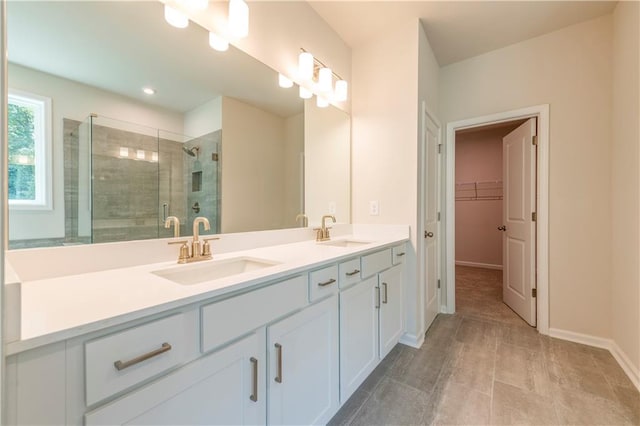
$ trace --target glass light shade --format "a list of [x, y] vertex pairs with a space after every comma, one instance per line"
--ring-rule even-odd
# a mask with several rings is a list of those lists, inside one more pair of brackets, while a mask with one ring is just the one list
[[223, 52], [228, 50], [229, 46], [229, 42], [225, 39], [218, 35], [212, 32], [209, 32], [209, 43], [210, 47], [217, 51], [219, 51]]
[[164, 10], [164, 16], [166, 21], [171, 25], [177, 28], [185, 28], [189, 25], [189, 20], [187, 16], [186, 16], [181, 12], [168, 5], [165, 5]]
[[323, 93], [330, 93], [333, 88], [333, 74], [331, 69], [326, 67], [319, 70], [318, 86], [318, 90]]
[[143, 150], [137, 150], [136, 153], [136, 158], [140, 160], [144, 160], [145, 158], [145, 151]]
[[128, 149], [127, 147], [120, 147], [119, 150], [119, 156], [124, 158], [128, 157], [129, 154]]
[[348, 94], [348, 85], [347, 81], [343, 80], [338, 80], [335, 85], [335, 90], [334, 97], [337, 102], [343, 102], [347, 100]]
[[244, 0], [229, 0], [229, 6], [228, 21], [230, 34], [235, 37], [242, 38], [247, 36], [249, 31], [249, 10], [247, 5]]
[[317, 101], [316, 103], [318, 108], [324, 108], [329, 106], [329, 101], [325, 98], [321, 96], [317, 96]]
[[151, 161], [154, 162], [158, 162], [158, 152], [152, 152], [152, 156]]
[[282, 74], [279, 74], [279, 86], [283, 88], [291, 88], [293, 85], [293, 81]]
[[303, 99], [308, 99], [312, 97], [313, 95], [313, 93], [309, 90], [302, 86], [300, 86], [299, 89], [299, 96]]
[[314, 59], [312, 54], [308, 52], [303, 52], [299, 54], [298, 67], [299, 78], [304, 81], [311, 81], [313, 77], [314, 67]]

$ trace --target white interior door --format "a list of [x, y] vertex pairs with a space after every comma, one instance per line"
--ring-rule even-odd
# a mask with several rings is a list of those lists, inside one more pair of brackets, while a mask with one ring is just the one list
[[504, 190], [503, 205], [504, 230], [503, 241], [503, 300], [507, 305], [532, 326], [536, 326], [536, 301], [531, 291], [536, 288], [535, 275], [535, 222], [533, 216], [536, 206], [536, 181], [535, 177], [536, 163], [535, 146], [533, 142], [536, 131], [536, 119], [532, 118], [503, 138], [503, 186]]
[[425, 186], [424, 233], [425, 278], [425, 330], [429, 327], [435, 318], [439, 310], [439, 292], [437, 287], [439, 275], [438, 249], [439, 243], [439, 223], [438, 218], [440, 178], [440, 165], [438, 148], [439, 140], [439, 128], [427, 114], [424, 150], [424, 165], [423, 169]]

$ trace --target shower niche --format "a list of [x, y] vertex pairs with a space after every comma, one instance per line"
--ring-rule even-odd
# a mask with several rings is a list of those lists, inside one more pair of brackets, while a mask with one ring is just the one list
[[90, 116], [84, 122], [64, 119], [65, 233], [65, 244], [99, 243], [169, 237], [173, 237], [173, 230], [163, 228], [167, 216], [176, 216], [180, 221], [180, 236], [191, 236], [193, 219], [199, 215], [209, 218], [212, 233], [220, 233], [220, 189], [221, 129], [195, 138], [99, 116]]

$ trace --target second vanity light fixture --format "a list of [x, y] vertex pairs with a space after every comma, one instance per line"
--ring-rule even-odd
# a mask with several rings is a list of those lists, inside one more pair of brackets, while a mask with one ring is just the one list
[[[297, 75], [299, 83], [299, 96], [304, 99], [312, 98], [315, 93], [317, 100], [317, 106], [322, 108], [328, 106], [330, 102], [343, 102], [347, 100], [348, 94], [348, 83], [337, 74], [310, 53], [303, 48], [299, 54]], [[279, 86], [285, 88], [289, 88], [293, 86], [293, 81], [283, 74], [279, 74]], [[336, 81], [334, 86], [334, 76]]]
[[[229, 42], [228, 37], [243, 38], [248, 35], [249, 27], [249, 11], [247, 3], [243, 0], [229, 0], [228, 10], [227, 31], [228, 33], [226, 37], [217, 33], [209, 31], [209, 44], [214, 50], [221, 51], [226, 51], [229, 47]], [[172, 2], [166, 2], [164, 6], [164, 15], [166, 22], [177, 28], [186, 28], [189, 23], [189, 18], [181, 9], [199, 12], [206, 10], [208, 7], [209, 0], [175, 0]]]

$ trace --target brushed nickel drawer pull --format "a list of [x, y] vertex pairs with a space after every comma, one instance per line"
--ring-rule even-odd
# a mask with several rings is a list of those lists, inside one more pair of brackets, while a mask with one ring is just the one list
[[395, 255], [400, 257], [405, 255], [406, 253], [404, 252], [400, 252], [402, 253], [398, 253]]
[[278, 383], [282, 383], [282, 346], [278, 343], [276, 343], [275, 346], [277, 353], [277, 370], [275, 380]]
[[119, 371], [123, 370], [129, 367], [144, 361], [161, 354], [168, 351], [172, 349], [172, 346], [168, 343], [164, 342], [160, 348], [155, 350], [147, 353], [125, 362], [119, 360], [114, 363], [115, 368]]
[[376, 291], [376, 304], [375, 308], [378, 309], [380, 308], [380, 289], [379, 287], [375, 287]]
[[360, 271], [359, 269], [356, 269], [351, 272], [347, 272], [346, 275], [348, 276], [352, 276], [357, 274], [361, 272]]
[[336, 282], [336, 280], [332, 278], [325, 282], [318, 283], [318, 286], [325, 287], [323, 286], [327, 286]]
[[382, 285], [384, 288], [384, 293], [382, 303], [387, 304], [388, 300], [388, 294], [387, 283], [384, 283], [383, 281]]
[[252, 388], [252, 393], [250, 396], [250, 400], [254, 402], [258, 402], [258, 361], [256, 358], [252, 357], [251, 356], [250, 361], [252, 364], [253, 369], [252, 374], [253, 379]]

